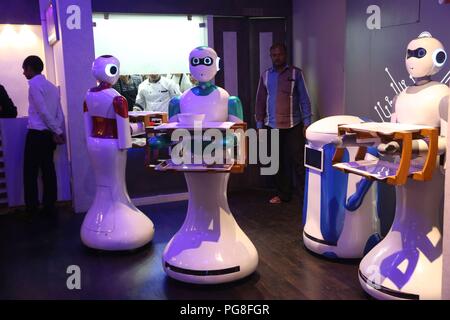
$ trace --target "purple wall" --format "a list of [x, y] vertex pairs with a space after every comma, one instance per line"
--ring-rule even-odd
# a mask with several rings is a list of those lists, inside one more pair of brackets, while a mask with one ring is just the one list
[[322, 117], [344, 113], [344, 85], [345, 75], [344, 71], [345, 51], [346, 7], [346, 0], [293, 0], [293, 16], [294, 64], [303, 69], [308, 87], [309, 93], [312, 101], [314, 117], [318, 119]]
[[[428, 0], [424, 1], [416, 0], [347, 0], [346, 75], [346, 113], [356, 115], [365, 116], [377, 121], [381, 121], [373, 106], [379, 101], [383, 106], [387, 104], [384, 97], [392, 99], [395, 94], [390, 85], [390, 80], [384, 69], [388, 67], [396, 81], [405, 80], [407, 85], [411, 84], [404, 62], [404, 58], [407, 44], [414, 38], [424, 31], [428, 31], [435, 37], [441, 40], [446, 48], [450, 52], [450, 5], [440, 5], [437, 0]], [[381, 30], [369, 30], [366, 26], [366, 21], [369, 16], [366, 12], [367, 7], [373, 4], [380, 5], [382, 26]], [[440, 81], [445, 74], [450, 68], [450, 64], [448, 61], [443, 70], [434, 77]]]
[[39, 0], [16, 0], [12, 1], [2, 0], [0, 3], [0, 24], [23, 24], [40, 25]]

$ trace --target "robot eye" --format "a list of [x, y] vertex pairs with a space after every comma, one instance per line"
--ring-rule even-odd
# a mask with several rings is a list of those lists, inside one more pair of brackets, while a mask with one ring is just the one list
[[212, 65], [213, 62], [212, 58], [208, 57], [205, 57], [203, 60], [205, 65], [209, 66]]
[[420, 48], [418, 49], [417, 50], [417, 58], [420, 58], [418, 59], [425, 57], [425, 56], [427, 52], [424, 48]]
[[107, 64], [105, 68], [105, 72], [107, 76], [112, 77], [116, 76], [118, 72], [118, 67], [116, 65], [112, 64]]
[[191, 64], [194, 66], [196, 66], [200, 64], [200, 59], [196, 57], [194, 57], [193, 59], [192, 57]]

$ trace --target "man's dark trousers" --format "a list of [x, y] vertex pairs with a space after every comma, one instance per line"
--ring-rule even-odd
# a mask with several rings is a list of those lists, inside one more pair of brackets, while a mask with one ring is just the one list
[[53, 139], [53, 133], [48, 130], [37, 130], [29, 129], [27, 134], [25, 146], [24, 159], [24, 168], [23, 172], [24, 178], [24, 196], [27, 209], [32, 210], [37, 209], [39, 205], [38, 192], [38, 179], [39, 169], [42, 173], [43, 191], [43, 199], [42, 201], [44, 208], [53, 208], [57, 199], [57, 183], [53, 157], [56, 145]]
[[303, 204], [303, 199], [305, 178], [304, 157], [304, 151], [305, 139], [303, 133], [303, 124], [301, 123], [289, 129], [279, 129], [279, 170], [275, 178], [275, 182], [278, 195], [282, 201], [289, 201], [292, 199], [294, 186], [293, 183], [293, 178], [295, 178], [299, 194], [301, 204]]

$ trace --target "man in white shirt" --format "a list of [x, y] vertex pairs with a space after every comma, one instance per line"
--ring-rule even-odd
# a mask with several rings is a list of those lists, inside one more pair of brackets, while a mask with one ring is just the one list
[[55, 169], [53, 159], [54, 152], [57, 144], [62, 144], [65, 142], [63, 130], [64, 126], [64, 117], [61, 106], [60, 99], [60, 94], [58, 88], [46, 79], [42, 73], [44, 66], [42, 60], [36, 56], [29, 56], [24, 61], [22, 66], [24, 75], [28, 80], [29, 84], [28, 101], [29, 99], [28, 122], [28, 131], [25, 144], [24, 163], [24, 192], [25, 204], [28, 212], [33, 213], [37, 211], [39, 206], [38, 191], [38, 184], [37, 182], [39, 170], [42, 172], [43, 192], [43, 211], [47, 213], [53, 213], [55, 210], [55, 205], [57, 198], [57, 185]]
[[183, 93], [187, 90], [191, 89], [194, 85], [191, 81], [191, 78], [189, 74], [179, 73], [178, 74], [174, 73], [175, 74], [171, 74], [167, 75], [167, 78], [177, 83], [180, 89], [181, 93]]
[[151, 74], [148, 78], [139, 85], [135, 105], [133, 109], [135, 111], [145, 111], [164, 112], [168, 112], [168, 106], [170, 101], [173, 97], [181, 95], [181, 92], [178, 85], [173, 81], [158, 74]]

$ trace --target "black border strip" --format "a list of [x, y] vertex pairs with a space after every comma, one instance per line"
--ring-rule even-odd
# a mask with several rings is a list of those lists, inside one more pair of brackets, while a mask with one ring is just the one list
[[326, 245], [333, 246], [337, 246], [337, 243], [333, 242], [331, 242], [324, 240], [318, 239], [308, 234], [305, 231], [303, 232], [306, 237], [311, 240], [315, 242], [316, 242]]
[[181, 268], [174, 266], [170, 265], [169, 263], [165, 262], [165, 267], [171, 271], [183, 274], [198, 276], [207, 276], [222, 275], [234, 273], [240, 271], [240, 266], [237, 266], [225, 269], [215, 270], [194, 270]]
[[406, 293], [390, 289], [386, 287], [376, 284], [372, 281], [362, 274], [361, 270], [358, 270], [358, 273], [361, 279], [367, 284], [376, 290], [388, 295], [404, 299], [413, 300], [419, 300], [421, 296], [414, 294]]

